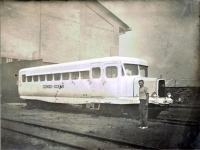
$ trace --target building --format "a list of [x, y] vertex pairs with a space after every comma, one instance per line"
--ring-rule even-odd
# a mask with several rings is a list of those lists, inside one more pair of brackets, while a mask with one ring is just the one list
[[11, 58], [25, 60], [43, 59], [43, 62], [59, 63], [73, 61], [110, 56], [118, 56], [119, 52], [119, 35], [131, 30], [129, 26], [128, 26], [107, 9], [103, 5], [97, 1], [69, 1], [65, 2], [2, 2], [2, 36], [1, 57]]
[[12, 102], [19, 98], [17, 90], [17, 79], [18, 71], [22, 68], [44, 65], [49, 64], [66, 62], [112, 56], [119, 56], [119, 35], [131, 30], [132, 29], [97, 1], [63, 1], [57, 2], [53, 1], [29, 2], [24, 2], [8, 1], [6, 2], [1, 2], [1, 59], [2, 77], [1, 75], [2, 98], [2, 102]]

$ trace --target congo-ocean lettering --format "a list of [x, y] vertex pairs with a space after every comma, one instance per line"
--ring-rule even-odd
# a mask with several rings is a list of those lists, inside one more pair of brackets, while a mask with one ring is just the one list
[[43, 89], [50, 89], [55, 88], [53, 89], [58, 88], [59, 89], [64, 88], [64, 85], [43, 85]]
[[54, 85], [54, 88], [60, 88], [58, 89], [64, 88], [64, 85]]
[[52, 88], [52, 85], [43, 85], [43, 89], [48, 89]]

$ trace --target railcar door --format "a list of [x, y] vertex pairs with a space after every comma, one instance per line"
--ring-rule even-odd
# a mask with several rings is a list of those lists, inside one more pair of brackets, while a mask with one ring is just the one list
[[80, 97], [80, 93], [81, 89], [80, 84], [80, 77], [79, 73], [80, 75], [79, 71], [74, 71], [70, 73], [71, 75], [71, 84], [70, 88], [71, 86], [72, 96], [78, 98], [76, 97]]
[[87, 97], [91, 97], [90, 93], [91, 95], [90, 88], [90, 84], [89, 71], [90, 73], [89, 69], [88, 67], [88, 69], [80, 70], [80, 84], [79, 85], [81, 89], [80, 93], [80, 97], [87, 98]]
[[89, 80], [91, 87], [91, 96], [94, 97], [102, 97], [102, 63], [92, 63], [91, 66], [91, 71], [90, 82]]
[[103, 91], [103, 96], [108, 97], [118, 97], [119, 95], [119, 87], [120, 71], [119, 72], [120, 65], [117, 63], [108, 63], [104, 65], [103, 74], [103, 87], [104, 93]]
[[26, 81], [27, 83], [26, 79], [27, 81], [26, 76], [26, 72], [20, 72], [19, 76], [18, 87], [18, 91], [20, 96], [25, 96], [26, 94]]

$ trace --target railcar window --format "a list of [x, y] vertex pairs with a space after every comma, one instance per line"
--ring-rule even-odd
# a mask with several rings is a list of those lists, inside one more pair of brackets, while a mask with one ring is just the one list
[[26, 82], [26, 75], [22, 75], [22, 82]]
[[81, 79], [89, 79], [89, 71], [82, 71], [80, 72], [81, 76]]
[[32, 82], [32, 76], [27, 76], [27, 80], [28, 82]]
[[40, 81], [45, 81], [45, 75], [40, 75], [39, 78], [40, 76]]
[[99, 67], [97, 68], [92, 68], [92, 78], [100, 78], [101, 74], [101, 71]]
[[109, 78], [116, 78], [118, 76], [117, 67], [116, 66], [112, 66], [110, 67], [106, 67], [106, 77]]
[[140, 65], [139, 68], [140, 66], [140, 75], [144, 77], [148, 77], [148, 68], [149, 67], [145, 66]]
[[38, 81], [38, 75], [34, 75], [36, 76], [33, 76], [33, 81], [36, 82]]
[[132, 64], [124, 64], [126, 75], [129, 76], [138, 75], [138, 65]]
[[79, 72], [72, 72], [71, 75], [71, 79], [73, 80], [77, 80], [79, 77]]
[[53, 75], [51, 74], [47, 74], [47, 81], [52, 81], [53, 77]]
[[60, 80], [61, 74], [59, 72], [58, 74], [54, 74], [54, 80]]
[[69, 73], [64, 73], [62, 74], [63, 80], [69, 80]]

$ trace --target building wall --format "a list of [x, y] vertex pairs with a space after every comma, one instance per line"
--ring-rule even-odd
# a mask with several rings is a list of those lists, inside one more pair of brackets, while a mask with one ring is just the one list
[[4, 2], [6, 1], [0, 1], [0, 5], [1, 29], [1, 57], [12, 58], [27, 60], [33, 59], [32, 58], [32, 54], [37, 51], [38, 51], [39, 47], [39, 32], [40, 22], [39, 3], [33, 2], [22, 2], [10, 1]]
[[42, 59], [38, 60], [30, 61], [25, 60], [21, 61], [15, 61], [7, 63], [4, 63], [0, 65], [1, 69], [1, 103], [19, 102], [23, 102], [22, 98], [21, 100], [18, 93], [18, 87], [17, 83], [18, 79], [18, 73], [20, 69], [25, 68], [33, 67], [38, 66], [47, 65], [47, 63], [44, 64]]
[[[1, 2], [1, 7], [3, 11], [1, 11], [2, 21], [2, 41], [1, 50], [2, 57], [12, 58], [16, 58], [24, 60], [32, 60], [41, 58], [45, 62], [59, 63], [66, 62], [95, 58], [113, 56], [117, 56], [119, 53], [119, 25], [116, 23], [107, 21], [112, 17], [98, 14], [101, 10], [94, 10], [103, 7], [99, 5], [90, 8], [89, 1], [86, 2], [82, 1], [52, 2], [45, 1], [39, 2], [19, 2], [9, 1], [7, 2]], [[91, 6], [96, 5], [93, 1]]]
[[[42, 43], [41, 47], [42, 57], [45, 62], [66, 62], [87, 59], [103, 57], [110, 56], [110, 51], [113, 46], [114, 33], [113, 26], [91, 9], [83, 2], [82, 3], [78, 2], [65, 2], [61, 3], [43, 3], [41, 13], [42, 13], [41, 28], [41, 35]], [[50, 16], [45, 14], [52, 14]]]
[[113, 45], [114, 33], [114, 29], [112, 25], [107, 22], [97, 14], [91, 9], [90, 8], [86, 6], [85, 11], [86, 12], [85, 17], [85, 27], [84, 32], [85, 44], [84, 51], [81, 51], [82, 57], [80, 58], [85, 59], [86, 59], [102, 57], [110, 56], [111, 54], [111, 48]]
[[55, 3], [45, 2], [41, 4], [41, 57], [43, 58], [44, 62], [59, 62], [74, 61], [78, 60], [78, 55], [80, 48], [81, 50], [80, 31], [80, 3], [76, 2], [67, 2]]

